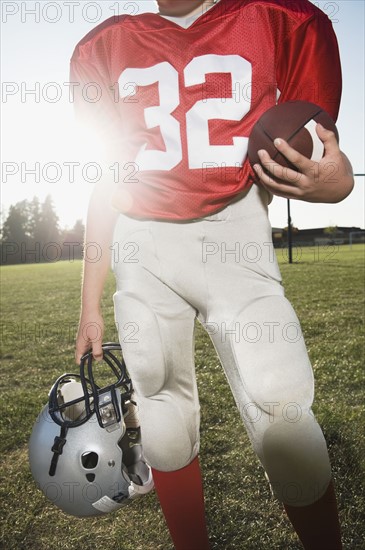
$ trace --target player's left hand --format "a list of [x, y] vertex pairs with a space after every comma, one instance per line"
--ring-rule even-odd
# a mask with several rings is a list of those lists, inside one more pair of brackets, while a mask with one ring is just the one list
[[254, 166], [255, 171], [262, 185], [272, 194], [289, 199], [296, 199], [311, 202], [334, 203], [339, 202], [349, 195], [353, 187], [354, 183], [352, 168], [348, 159], [340, 149], [334, 133], [317, 124], [316, 128], [317, 134], [324, 144], [325, 153], [320, 162], [315, 162], [302, 155], [294, 149], [285, 141], [279, 138], [274, 141], [275, 146], [299, 171], [284, 167], [274, 161], [264, 149], [258, 152], [261, 163]]

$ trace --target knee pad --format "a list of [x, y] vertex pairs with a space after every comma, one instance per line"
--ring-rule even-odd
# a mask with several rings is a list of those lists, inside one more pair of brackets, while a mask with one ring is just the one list
[[139, 406], [144, 454], [149, 465], [160, 471], [175, 471], [187, 466], [199, 453], [199, 412], [194, 409], [190, 411], [180, 405], [172, 395], [163, 392], [153, 397], [143, 398], [137, 402]]
[[260, 457], [268, 477], [273, 494], [282, 502], [291, 506], [306, 506], [316, 501], [325, 493], [331, 478], [331, 469], [325, 440], [322, 432], [314, 417], [309, 411], [297, 422], [290, 422], [282, 420], [273, 423], [264, 433], [262, 443], [262, 456]]

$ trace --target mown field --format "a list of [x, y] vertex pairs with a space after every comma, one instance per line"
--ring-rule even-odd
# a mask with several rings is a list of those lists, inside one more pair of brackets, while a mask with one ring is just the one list
[[[64, 372], [73, 370], [74, 337], [77, 325], [79, 304], [80, 262], [61, 262], [48, 265], [10, 266], [2, 269], [2, 322], [1, 411], [1, 547], [7, 550], [97, 550], [171, 550], [171, 544], [155, 494], [150, 494], [123, 511], [95, 519], [79, 519], [67, 517], [47, 501], [34, 485], [27, 462], [27, 443], [33, 422], [47, 398], [48, 391], [55, 378]], [[364, 413], [364, 245], [295, 250], [293, 265], [288, 265], [282, 251], [278, 251], [286, 292], [299, 316], [313, 365], [316, 383], [315, 413], [323, 428], [328, 444], [338, 496], [345, 549], [365, 549]], [[196, 346], [196, 362], [202, 409], [201, 444], [201, 459], [204, 475], [207, 515], [213, 550], [293, 550], [301, 548], [279, 504], [273, 500], [259, 464], [250, 446], [209, 338], [198, 326]], [[111, 274], [103, 297], [107, 340], [116, 340], [111, 297], [115, 285]]]

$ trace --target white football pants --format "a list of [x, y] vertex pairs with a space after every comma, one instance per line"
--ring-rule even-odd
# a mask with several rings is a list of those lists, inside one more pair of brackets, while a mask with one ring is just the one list
[[299, 322], [292, 307], [285, 297], [272, 243], [271, 228], [267, 215], [268, 193], [254, 185], [248, 193], [243, 194], [219, 213], [189, 222], [141, 221], [120, 214], [115, 230], [113, 250], [117, 290], [114, 296], [115, 316], [125, 360], [134, 385], [142, 429], [144, 453], [150, 465], [159, 470], [170, 471], [182, 468], [192, 461], [199, 449], [199, 404], [194, 365], [194, 322], [197, 317], [211, 337], [224, 369], [234, 397], [254, 448], [268, 476], [275, 495], [286, 504], [300, 506], [312, 503], [323, 495], [331, 478], [331, 473], [325, 440], [311, 410], [313, 395], [313, 376]]

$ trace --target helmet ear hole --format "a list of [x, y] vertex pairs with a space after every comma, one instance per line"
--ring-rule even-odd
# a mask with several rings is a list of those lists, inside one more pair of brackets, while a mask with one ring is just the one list
[[98, 458], [99, 460], [98, 454], [94, 452], [86, 452], [82, 454], [81, 458], [82, 464], [85, 469], [92, 469], [96, 467], [98, 463]]

